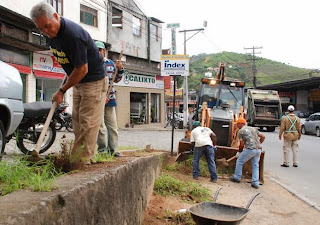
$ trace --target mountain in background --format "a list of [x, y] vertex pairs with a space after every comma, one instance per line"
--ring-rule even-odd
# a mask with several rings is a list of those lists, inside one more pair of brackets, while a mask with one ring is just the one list
[[[226, 77], [240, 80], [246, 82], [246, 87], [252, 87], [253, 74], [252, 71], [252, 61], [247, 59], [253, 56], [245, 54], [241, 54], [230, 52], [221, 52], [223, 53], [211, 54], [201, 54], [190, 57], [190, 74], [188, 80], [189, 86], [189, 90], [197, 90], [200, 85], [201, 77], [202, 79], [207, 71], [208, 73], [208, 68], [218, 68], [220, 62], [225, 62], [226, 66], [225, 73]], [[272, 84], [307, 78], [310, 77], [311, 70], [292, 66], [282, 63], [263, 58], [257, 57], [256, 63], [257, 71], [257, 86]], [[320, 76], [316, 73], [312, 73], [312, 76]], [[211, 71], [214, 77], [216, 73], [215, 71]]]

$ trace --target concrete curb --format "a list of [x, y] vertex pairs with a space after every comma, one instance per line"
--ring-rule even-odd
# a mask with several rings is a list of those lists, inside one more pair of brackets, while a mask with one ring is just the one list
[[66, 175], [58, 178], [57, 183], [59, 188], [50, 192], [34, 192], [26, 190], [18, 191], [1, 197], [0, 206], [0, 224], [11, 225], [32, 225], [36, 224], [57, 225], [62, 225], [66, 224], [71, 225], [117, 225], [122, 224], [133, 225], [137, 225], [142, 223], [145, 210], [153, 190], [153, 186], [156, 179], [159, 175], [163, 157], [163, 153], [148, 156], [133, 158], [113, 168], [103, 167], [99, 167], [70, 175]]
[[320, 206], [319, 206], [314, 202], [302, 195], [296, 192], [295, 190], [279, 181], [276, 179], [272, 177], [267, 176], [269, 177], [268, 178], [275, 182], [295, 196], [315, 209], [320, 212]]

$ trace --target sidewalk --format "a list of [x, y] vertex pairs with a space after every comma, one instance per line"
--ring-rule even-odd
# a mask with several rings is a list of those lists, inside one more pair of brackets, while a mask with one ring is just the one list
[[164, 125], [161, 123], [151, 123], [149, 124], [133, 124], [133, 127], [123, 128], [119, 128], [119, 131], [124, 131], [135, 130], [152, 131], [166, 131], [171, 130], [171, 127], [164, 128]]

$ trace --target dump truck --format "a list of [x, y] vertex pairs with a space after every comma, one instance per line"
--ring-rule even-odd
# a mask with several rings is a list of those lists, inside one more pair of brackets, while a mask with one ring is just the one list
[[280, 125], [280, 121], [282, 113], [281, 102], [277, 91], [273, 90], [266, 90], [248, 89], [246, 95], [246, 99], [245, 110], [246, 118], [248, 125], [258, 127], [261, 129], [265, 128], [269, 132], [275, 131], [275, 128]]
[[[226, 79], [225, 72], [225, 63], [220, 63], [216, 78], [212, 77], [208, 77], [202, 78], [199, 93], [196, 111], [195, 120], [200, 122], [202, 127], [208, 127], [217, 135], [217, 145], [218, 151], [215, 152], [215, 156], [216, 162], [223, 159], [225, 161], [234, 157], [238, 151], [239, 142], [237, 136], [237, 132], [238, 130], [235, 122], [240, 117], [244, 117], [244, 109], [245, 95], [244, 90], [245, 86], [245, 82], [234, 80]], [[189, 129], [186, 133], [186, 137], [179, 142], [178, 149], [178, 156], [176, 160], [178, 162], [185, 160], [187, 155], [186, 152], [192, 153], [191, 149], [192, 145], [189, 138], [191, 132]], [[263, 170], [264, 152], [262, 152], [260, 159], [260, 182], [263, 183]], [[251, 174], [252, 170], [250, 161], [244, 165], [243, 174]], [[235, 168], [235, 160], [231, 161], [228, 161], [228, 166]]]

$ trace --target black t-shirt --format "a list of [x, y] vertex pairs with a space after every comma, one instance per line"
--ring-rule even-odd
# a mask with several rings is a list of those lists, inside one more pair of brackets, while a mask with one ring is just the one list
[[63, 68], [67, 74], [69, 76], [75, 67], [78, 67], [84, 64], [88, 63], [88, 72], [84, 78], [79, 83], [83, 83], [95, 81], [103, 79], [105, 76], [104, 65], [104, 61], [97, 48], [89, 33], [86, 31], [79, 25], [67, 19], [61, 17], [61, 26], [57, 36], [47, 40], [53, 54], [58, 62]]

